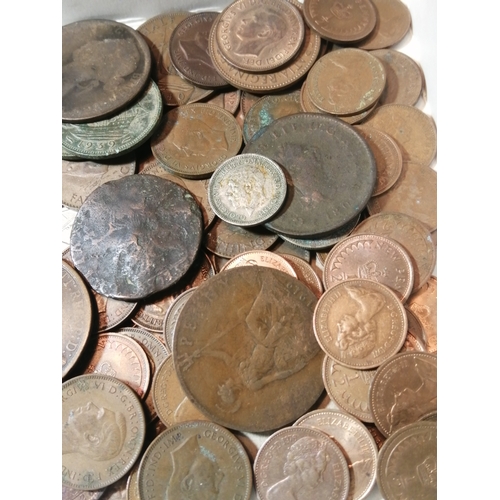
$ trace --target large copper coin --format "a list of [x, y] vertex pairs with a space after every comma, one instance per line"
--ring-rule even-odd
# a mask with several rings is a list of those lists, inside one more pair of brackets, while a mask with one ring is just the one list
[[222, 272], [203, 284], [194, 292], [180, 314], [174, 336], [173, 355], [179, 379], [187, 395], [200, 410], [214, 421], [232, 429], [254, 432], [260, 432], [278, 428], [298, 418], [317, 400], [323, 390], [321, 371], [323, 355], [314, 337], [312, 326], [313, 311], [317, 300], [314, 294], [298, 280], [280, 271], [258, 266], [245, 266]]
[[283, 207], [275, 218], [264, 225], [280, 234], [299, 238], [320, 237], [329, 234], [352, 219], [362, 211], [370, 198], [376, 182], [376, 165], [374, 157], [367, 143], [353, 128], [333, 116], [310, 113], [301, 113], [283, 117], [271, 123], [259, 137], [246, 146], [243, 153], [255, 153], [264, 155], [277, 162], [284, 171], [288, 182], [287, 196]]
[[73, 261], [92, 287], [101, 294], [121, 299], [132, 300], [143, 298], [167, 288], [178, 281], [187, 271], [194, 261], [201, 242], [202, 228], [202, 216], [197, 203], [189, 192], [176, 184], [156, 176], [142, 175], [133, 175], [103, 185], [92, 192], [80, 209], [75, 219], [71, 235], [71, 253]]
[[111, 115], [124, 107], [139, 94], [148, 81], [151, 65], [151, 57], [148, 45], [138, 32], [124, 24], [115, 21], [94, 19], [76, 22], [62, 27], [62, 121], [81, 122], [95, 120]]

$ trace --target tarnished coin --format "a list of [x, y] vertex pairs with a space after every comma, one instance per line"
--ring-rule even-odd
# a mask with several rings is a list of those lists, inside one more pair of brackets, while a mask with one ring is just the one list
[[323, 287], [322, 283], [320, 279], [314, 270], [309, 263], [298, 257], [293, 255], [285, 254], [281, 254], [292, 266], [297, 275], [297, 278], [307, 285], [316, 296], [319, 299], [323, 291]]
[[322, 353], [312, 331], [312, 315], [317, 300], [313, 293], [300, 281], [280, 271], [260, 266], [245, 266], [222, 272], [198, 288], [181, 311], [174, 337], [173, 355], [177, 373], [182, 386], [187, 395], [200, 410], [214, 421], [232, 429], [254, 432], [276, 429], [298, 418], [317, 400], [323, 390], [321, 375]]
[[326, 290], [346, 280], [358, 278], [372, 280], [387, 286], [394, 292], [403, 303], [407, 300], [413, 289], [414, 274], [412, 262], [408, 254], [401, 244], [394, 240], [376, 234], [362, 234], [349, 236], [337, 244], [329, 253], [324, 263], [323, 282]]
[[377, 369], [365, 370], [355, 369], [346, 367], [338, 363], [326, 355], [323, 365], [323, 379], [326, 390], [331, 399], [341, 408], [350, 414], [365, 422], [373, 422], [373, 416], [371, 415], [369, 401], [369, 390]]
[[375, 28], [377, 16], [375, 8], [370, 0], [350, 0], [342, 2], [326, 2], [322, 0], [304, 0], [304, 4], [303, 11], [306, 23], [314, 30], [327, 40], [335, 42], [346, 42], [351, 43], [361, 40], [369, 35]]
[[289, 427], [277, 431], [269, 437], [259, 450], [254, 463], [254, 470], [257, 493], [260, 499], [271, 500], [282, 500], [286, 498], [305, 500], [306, 498], [328, 500], [347, 500], [349, 491], [349, 475], [347, 463], [342, 452], [334, 442], [322, 432], [308, 427]]
[[151, 376], [151, 370], [148, 358], [140, 344], [131, 338], [121, 334], [115, 333], [101, 333], [98, 337], [96, 346], [92, 356], [86, 364], [82, 371], [87, 374], [94, 373], [111, 376], [120, 380], [126, 384], [137, 393], [139, 397], [143, 398], [149, 387]]
[[234, 435], [219, 425], [211, 422], [193, 421], [176, 424], [160, 434], [148, 447], [140, 463], [138, 477], [140, 498], [178, 499], [199, 498], [249, 500], [252, 488], [252, 471], [248, 457], [242, 445]]
[[307, 263], [311, 263], [311, 253], [308, 249], [300, 247], [281, 238], [280, 237], [274, 246], [273, 244], [271, 251], [283, 255], [291, 255], [301, 259]]
[[264, 225], [276, 233], [298, 238], [321, 237], [330, 234], [353, 219], [363, 210], [373, 191], [376, 179], [376, 166], [373, 154], [364, 139], [351, 127], [333, 116], [310, 113], [301, 113], [280, 118], [271, 123], [261, 135], [245, 147], [243, 153], [256, 153], [266, 156], [277, 162], [286, 174], [288, 186], [287, 195], [283, 208], [273, 219]]
[[97, 500], [101, 498], [105, 490], [106, 489], [101, 489], [94, 491], [88, 491], [76, 490], [63, 485], [62, 488], [62, 500]]
[[103, 295], [121, 299], [134, 300], [146, 297], [169, 287], [178, 281], [187, 271], [194, 261], [201, 242], [202, 228], [202, 216], [199, 208], [191, 193], [174, 183], [151, 175], [132, 175], [103, 185], [92, 192], [80, 209], [75, 219], [71, 235], [71, 253], [73, 262], [94, 289]]
[[165, 116], [161, 126], [151, 140], [151, 148], [154, 155], [163, 166], [169, 171], [186, 178], [197, 179], [209, 177], [222, 162], [234, 156], [239, 152], [242, 142], [242, 132], [234, 116], [230, 113], [214, 105], [199, 103], [184, 106], [180, 106], [169, 111]]
[[76, 270], [63, 260], [62, 263], [62, 377], [64, 378], [75, 364], [81, 355], [89, 337], [92, 321], [92, 312], [89, 292], [85, 283]]
[[304, 36], [304, 24], [302, 16], [298, 9], [290, 3], [284, 0], [234, 0], [222, 12], [214, 27], [215, 38], [223, 57], [231, 64], [237, 68], [248, 71], [264, 73], [275, 69], [290, 61], [299, 50], [302, 44]]
[[271, 219], [280, 209], [285, 199], [287, 191], [287, 184], [285, 176], [279, 165], [267, 157], [257, 154], [242, 154], [230, 158], [217, 167], [210, 180], [208, 188], [208, 200], [215, 214], [223, 220], [230, 224], [247, 227], [259, 225]]
[[237, 111], [239, 107], [241, 96], [241, 90], [232, 88], [226, 92], [222, 91], [215, 93], [203, 101], [206, 103], [216, 105], [224, 109], [234, 115]]
[[407, 334], [407, 320], [404, 308], [396, 294], [384, 285], [367, 279], [353, 279], [342, 282], [327, 290], [319, 300], [314, 313], [314, 333], [324, 352], [337, 362], [350, 368], [365, 369], [375, 368], [400, 351]]
[[325, 409], [308, 412], [296, 421], [293, 426], [310, 427], [325, 433], [337, 444], [343, 453], [348, 465], [350, 477], [348, 500], [360, 500], [366, 497], [371, 490], [376, 480], [378, 449], [373, 437], [363, 424], [356, 418], [341, 411]]
[[394, 433], [385, 442], [379, 453], [379, 461], [377, 467], [377, 483], [384, 499], [393, 500], [404, 498], [427, 500], [435, 500], [437, 496], [437, 424], [433, 422], [416, 422]]
[[75, 22], [62, 27], [62, 121], [81, 122], [101, 119], [122, 109], [140, 93], [149, 80], [151, 64], [151, 55], [147, 44], [140, 34], [125, 24], [109, 20], [94, 19]]
[[136, 463], [129, 475], [127, 480], [126, 491], [126, 496], [124, 500], [140, 500], [138, 486], [138, 470], [140, 461]]
[[173, 338], [179, 315], [187, 301], [196, 289], [196, 287], [193, 287], [186, 290], [176, 297], [174, 301], [170, 305], [164, 317], [163, 324], [163, 334], [165, 342], [170, 352], [172, 351], [173, 342]]
[[169, 106], [181, 106], [200, 101], [210, 96], [214, 93], [214, 89], [205, 89], [197, 86], [187, 80], [176, 74], [167, 74], [158, 79], [158, 86], [162, 96], [163, 102]]
[[89, 161], [68, 161], [62, 160], [62, 203], [66, 206], [78, 210], [84, 201], [93, 190], [106, 182], [134, 174], [136, 166], [135, 159], [127, 162], [100, 163]]
[[70, 379], [62, 385], [62, 485], [81, 490], [95, 490], [103, 488], [117, 481], [131, 469], [139, 456], [144, 442], [146, 425], [140, 400], [133, 390], [116, 378], [99, 374], [87, 374]]
[[418, 420], [424, 415], [437, 409], [437, 356], [431, 353], [417, 352], [407, 352], [398, 354], [389, 359], [378, 368], [370, 389], [370, 407], [376, 426], [386, 437], [391, 435], [399, 429]]
[[361, 112], [375, 104], [383, 92], [386, 81], [385, 69], [380, 60], [366, 51], [354, 48], [343, 48], [327, 53], [314, 64], [307, 77], [307, 89], [310, 98], [316, 107], [331, 114], [340, 115], [347, 115]]
[[111, 118], [90, 123], [62, 123], [62, 144], [67, 150], [72, 152], [78, 157], [96, 160], [114, 158], [125, 154], [137, 148], [148, 140], [160, 121], [162, 114], [162, 102], [159, 89], [155, 82], [151, 80], [149, 85], [136, 102], [131, 106]]
[[251, 251], [245, 252], [234, 257], [227, 262], [221, 270], [221, 272], [227, 270], [247, 266], [256, 266], [269, 268], [281, 271], [297, 279], [297, 275], [292, 265], [282, 256], [269, 251], [259, 250], [255, 251]]

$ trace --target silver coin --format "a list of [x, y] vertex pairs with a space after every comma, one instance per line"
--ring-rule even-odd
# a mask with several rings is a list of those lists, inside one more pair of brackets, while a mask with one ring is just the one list
[[214, 212], [223, 220], [231, 224], [248, 227], [258, 225], [271, 219], [281, 207], [286, 197], [287, 185], [285, 176], [282, 170], [276, 162], [260, 154], [242, 154], [225, 160], [215, 171], [210, 180], [208, 188], [208, 200]]

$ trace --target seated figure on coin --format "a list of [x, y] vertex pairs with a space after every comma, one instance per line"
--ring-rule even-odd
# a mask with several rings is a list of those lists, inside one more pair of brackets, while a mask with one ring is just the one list
[[84, 406], [71, 410], [62, 430], [62, 440], [63, 454], [78, 453], [97, 461], [110, 460], [119, 454], [122, 449], [126, 433], [126, 421], [123, 415], [102, 407], [98, 407], [91, 402]]
[[307, 500], [320, 498], [315, 496], [315, 491], [319, 485], [323, 482], [323, 474], [329, 460], [324, 444], [313, 438], [309, 437], [303, 437], [294, 443], [290, 448], [283, 468], [283, 472], [286, 477], [271, 487], [267, 492], [266, 500]]
[[217, 500], [219, 493], [219, 486], [224, 477], [223, 473], [219, 468], [215, 460], [202, 453], [199, 445], [197, 436], [196, 435], [189, 438], [178, 447], [171, 452], [171, 458], [173, 465], [173, 471], [168, 481], [166, 490], [164, 500]]

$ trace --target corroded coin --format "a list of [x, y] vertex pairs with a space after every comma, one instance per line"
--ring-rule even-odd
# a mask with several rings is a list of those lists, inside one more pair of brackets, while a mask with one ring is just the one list
[[286, 498], [291, 498], [303, 500], [310, 498], [326, 500], [346, 500], [349, 492], [349, 474], [346, 460], [337, 444], [322, 432], [308, 427], [289, 427], [280, 430], [271, 435], [258, 451], [254, 464], [254, 471], [257, 491], [259, 498], [267, 500], [282, 500]]
[[135, 149], [148, 140], [158, 124], [162, 115], [162, 103], [159, 89], [155, 82], [151, 80], [149, 85], [137, 101], [131, 106], [111, 118], [89, 123], [62, 123], [62, 143], [65, 148], [79, 157], [96, 160], [114, 158], [125, 154]]
[[62, 377], [64, 378], [75, 364], [82, 353], [89, 337], [92, 320], [92, 312], [89, 292], [85, 283], [76, 270], [63, 260], [62, 263]]
[[209, 177], [222, 162], [234, 156], [239, 152], [242, 142], [242, 135], [241, 130], [234, 116], [230, 113], [215, 105], [199, 103], [184, 106], [180, 106], [169, 111], [165, 116], [163, 121], [156, 134], [151, 138], [151, 148], [154, 155], [161, 164], [169, 171], [186, 178], [197, 179]]
[[412, 498], [422, 500], [436, 500], [437, 493], [437, 422], [416, 422], [396, 432], [387, 439], [380, 451], [377, 469], [377, 483], [384, 499], [393, 500], [404, 498]]
[[242, 154], [230, 158], [217, 167], [210, 180], [208, 188], [208, 200], [215, 214], [223, 220], [230, 224], [247, 227], [259, 225], [271, 219], [281, 207], [286, 197], [287, 185], [285, 176], [279, 165], [267, 157], [257, 154]]
[[317, 400], [323, 389], [321, 370], [323, 355], [312, 330], [312, 315], [317, 300], [313, 293], [300, 281], [280, 271], [260, 266], [246, 266], [222, 272], [197, 288], [181, 312], [174, 337], [173, 355], [179, 380], [187, 395], [200, 410], [214, 421], [233, 429], [254, 432], [260, 432], [278, 428], [298, 418]]
[[139, 456], [145, 439], [145, 420], [140, 400], [133, 390], [116, 378], [99, 374], [87, 374], [70, 379], [62, 385], [62, 482], [64, 486], [81, 490], [96, 490], [108, 486], [127, 474]]
[[404, 352], [396, 355], [381, 365], [377, 370], [370, 389], [370, 407], [376, 426], [386, 437], [405, 426], [414, 422], [431, 411], [437, 410], [437, 358], [435, 354], [420, 352]]
[[73, 261], [92, 287], [101, 294], [121, 299], [134, 300], [146, 297], [169, 287], [178, 281], [187, 271], [194, 261], [201, 241], [202, 229], [202, 217], [198, 205], [189, 192], [176, 184], [156, 176], [144, 175], [132, 175], [103, 185], [92, 192], [80, 209], [75, 219], [71, 235], [71, 253]]
[[333, 116], [311, 113], [300, 113], [280, 118], [271, 123], [261, 135], [245, 147], [243, 153], [257, 153], [271, 158], [284, 170], [288, 185], [287, 196], [283, 207], [273, 219], [264, 225], [279, 234], [298, 238], [323, 237], [349, 222], [363, 210], [373, 191], [376, 179], [376, 164], [372, 153], [365, 140], [351, 127]]
[[223, 57], [231, 64], [240, 69], [252, 72], [266, 72], [276, 69], [291, 60], [301, 47], [304, 35], [304, 23], [301, 14], [298, 9], [288, 2], [283, 0], [234, 0], [222, 12], [214, 27], [215, 38]]
[[139, 33], [125, 24], [109, 20], [94, 19], [75, 22], [62, 27], [62, 121], [81, 122], [101, 119], [119, 111], [138, 95], [148, 82], [151, 65], [151, 57], [148, 45]]
[[252, 472], [249, 460], [244, 448], [234, 435], [219, 425], [211, 422], [191, 421], [174, 425], [159, 435], [146, 450], [139, 466], [138, 478], [140, 498], [176, 499], [199, 498], [249, 500], [252, 488]]
[[401, 349], [407, 334], [407, 320], [404, 307], [394, 292], [384, 285], [367, 279], [353, 279], [342, 282], [327, 290], [318, 302], [314, 314], [314, 331], [322, 349], [335, 361], [350, 368], [365, 369], [375, 368], [394, 355]]
[[247, 266], [256, 266], [274, 269], [285, 273], [297, 279], [297, 275], [292, 265], [282, 256], [269, 251], [259, 250], [255, 251], [251, 251], [245, 252], [234, 257], [227, 262], [221, 270], [221, 272], [227, 270]]

